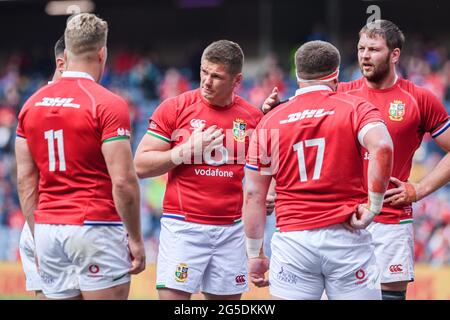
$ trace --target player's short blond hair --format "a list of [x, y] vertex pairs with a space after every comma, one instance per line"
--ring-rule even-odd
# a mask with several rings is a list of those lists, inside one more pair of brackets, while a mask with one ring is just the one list
[[213, 63], [220, 64], [226, 66], [230, 74], [235, 75], [242, 72], [242, 69], [244, 60], [244, 56], [243, 52], [241, 48], [237, 43], [227, 40], [220, 40], [212, 43], [204, 50], [201, 60], [206, 60]]
[[72, 54], [78, 55], [98, 50], [106, 45], [107, 40], [108, 26], [107, 22], [93, 14], [87, 13], [81, 13], [71, 18], [67, 23], [64, 35], [66, 47]]
[[295, 54], [295, 62], [298, 78], [308, 80], [317, 79], [331, 74], [336, 71], [340, 64], [340, 55], [339, 51], [335, 46], [328, 42], [316, 40], [308, 42], [299, 47]]

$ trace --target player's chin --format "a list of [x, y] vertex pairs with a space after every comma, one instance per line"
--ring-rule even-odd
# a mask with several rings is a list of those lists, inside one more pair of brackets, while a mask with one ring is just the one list
[[214, 97], [214, 95], [212, 91], [207, 89], [202, 88], [201, 91], [202, 96], [207, 99], [210, 99]]

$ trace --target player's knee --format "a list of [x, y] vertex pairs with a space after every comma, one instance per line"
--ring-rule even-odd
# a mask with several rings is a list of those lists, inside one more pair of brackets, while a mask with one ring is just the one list
[[406, 291], [390, 291], [382, 290], [382, 300], [406, 300]]

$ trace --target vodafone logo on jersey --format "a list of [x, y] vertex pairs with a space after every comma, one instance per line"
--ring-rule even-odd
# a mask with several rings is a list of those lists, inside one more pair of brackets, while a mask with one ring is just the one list
[[390, 265], [389, 268], [390, 273], [399, 273], [403, 272], [403, 268], [402, 264], [393, 264], [395, 265]]
[[206, 123], [206, 120], [197, 119], [193, 119], [190, 121], [190, 125], [192, 130], [196, 129], [200, 127]]

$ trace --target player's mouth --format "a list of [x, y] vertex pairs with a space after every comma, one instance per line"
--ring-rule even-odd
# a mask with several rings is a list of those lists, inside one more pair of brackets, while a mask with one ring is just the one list
[[373, 69], [374, 68], [373, 64], [366, 63], [362, 63], [362, 69], [365, 71], [369, 71]]
[[204, 87], [202, 89], [204, 93], [208, 94], [212, 94], [214, 92], [212, 90]]

